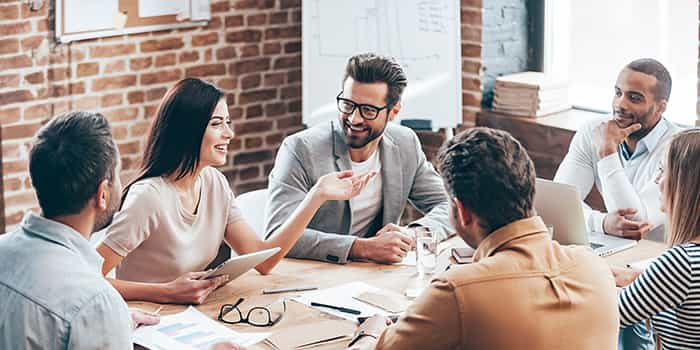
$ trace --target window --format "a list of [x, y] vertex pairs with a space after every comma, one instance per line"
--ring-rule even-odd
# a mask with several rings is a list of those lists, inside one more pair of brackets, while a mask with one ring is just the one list
[[545, 0], [543, 71], [569, 78], [570, 86], [570, 103], [581, 108], [610, 112], [614, 84], [621, 68], [634, 59], [646, 57], [655, 58], [664, 64], [670, 72], [673, 80], [672, 93], [664, 116], [677, 123], [692, 125], [697, 118], [696, 107], [698, 99], [698, 0]]

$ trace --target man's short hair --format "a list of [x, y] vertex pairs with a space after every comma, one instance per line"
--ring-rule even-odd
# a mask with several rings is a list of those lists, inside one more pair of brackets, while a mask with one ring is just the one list
[[83, 209], [91, 197], [95, 195], [99, 185], [105, 179], [111, 181], [115, 175], [115, 169], [117, 162], [117, 149], [113, 139], [108, 121], [99, 113], [78, 111], [67, 113], [56, 117], [38, 131], [29, 155], [29, 167], [30, 175], [43, 215], [48, 218], [79, 213]]
[[403, 91], [407, 85], [407, 78], [403, 69], [397, 61], [392, 57], [378, 55], [371, 53], [365, 53], [350, 57], [347, 63], [343, 80], [343, 84], [349, 76], [354, 80], [361, 83], [368, 83], [383, 82], [387, 84], [388, 90], [385, 102], [390, 109], [400, 101]]
[[524, 147], [507, 132], [488, 128], [476, 127], [462, 132], [446, 142], [439, 151], [439, 167], [446, 189], [451, 196], [458, 199], [465, 207], [473, 211], [480, 219], [480, 225], [490, 232], [517, 220], [529, 217], [532, 212], [535, 189], [535, 168]]
[[672, 79], [666, 67], [657, 60], [650, 58], [642, 58], [630, 62], [625, 68], [638, 72], [653, 76], [656, 78], [656, 84], [653, 91], [655, 96], [655, 101], [664, 100], [669, 101], [672, 85]]

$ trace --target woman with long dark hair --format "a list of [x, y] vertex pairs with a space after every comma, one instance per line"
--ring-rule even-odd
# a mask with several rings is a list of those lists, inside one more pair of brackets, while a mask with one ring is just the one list
[[665, 165], [661, 167], [658, 181], [662, 195], [661, 209], [669, 215], [667, 242], [669, 249], [653, 261], [641, 274], [630, 269], [612, 268], [618, 286], [623, 287], [618, 300], [621, 324], [627, 326], [645, 320], [649, 320], [657, 342], [657, 348], [670, 349], [700, 349], [700, 238], [700, 205], [697, 201], [700, 197], [700, 129], [692, 129], [677, 133], [671, 141]]
[[239, 255], [275, 247], [282, 248], [278, 253], [256, 267], [260, 273], [266, 274], [284, 257], [301, 235], [319, 207], [327, 200], [346, 200], [356, 195], [374, 174], [369, 173], [355, 176], [350, 172], [331, 173], [321, 177], [286, 223], [264, 240], [260, 239], [240, 213], [227, 180], [223, 174], [213, 167], [226, 164], [228, 144], [234, 137], [224, 94], [220, 89], [200, 79], [188, 78], [178, 82], [163, 97], [146, 143], [143, 159], [138, 175], [124, 190], [122, 206], [107, 231], [104, 242], [98, 247], [98, 252], [104, 257], [103, 270], [105, 274], [116, 267], [116, 279], [109, 280], [126, 300], [140, 300], [177, 303], [200, 303], [216, 288], [227, 281], [225, 276], [201, 280], [202, 270], [214, 259], [222, 242], [226, 242]]

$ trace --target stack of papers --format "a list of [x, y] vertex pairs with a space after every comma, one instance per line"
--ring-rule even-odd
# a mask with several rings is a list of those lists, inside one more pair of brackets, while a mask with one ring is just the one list
[[217, 322], [190, 306], [184, 312], [165, 316], [161, 316], [159, 325], [139, 327], [133, 334], [133, 342], [149, 349], [182, 350], [208, 349], [214, 344], [227, 341], [231, 341], [245, 347], [251, 346], [267, 338], [271, 333], [242, 333], [236, 332]]
[[558, 79], [540, 72], [524, 72], [515, 74], [505, 75], [497, 78], [495, 83], [494, 94], [493, 110], [518, 116], [531, 117], [538, 117], [558, 112], [569, 109], [571, 106], [568, 99], [568, 82]]

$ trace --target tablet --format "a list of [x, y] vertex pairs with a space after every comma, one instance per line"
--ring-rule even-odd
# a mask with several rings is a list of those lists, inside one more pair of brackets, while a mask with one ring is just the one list
[[237, 256], [221, 264], [199, 279], [208, 279], [223, 275], [229, 275], [229, 282], [233, 280], [254, 267], [263, 262], [268, 258], [280, 251], [281, 248], [277, 247], [268, 249], [248, 254]]

